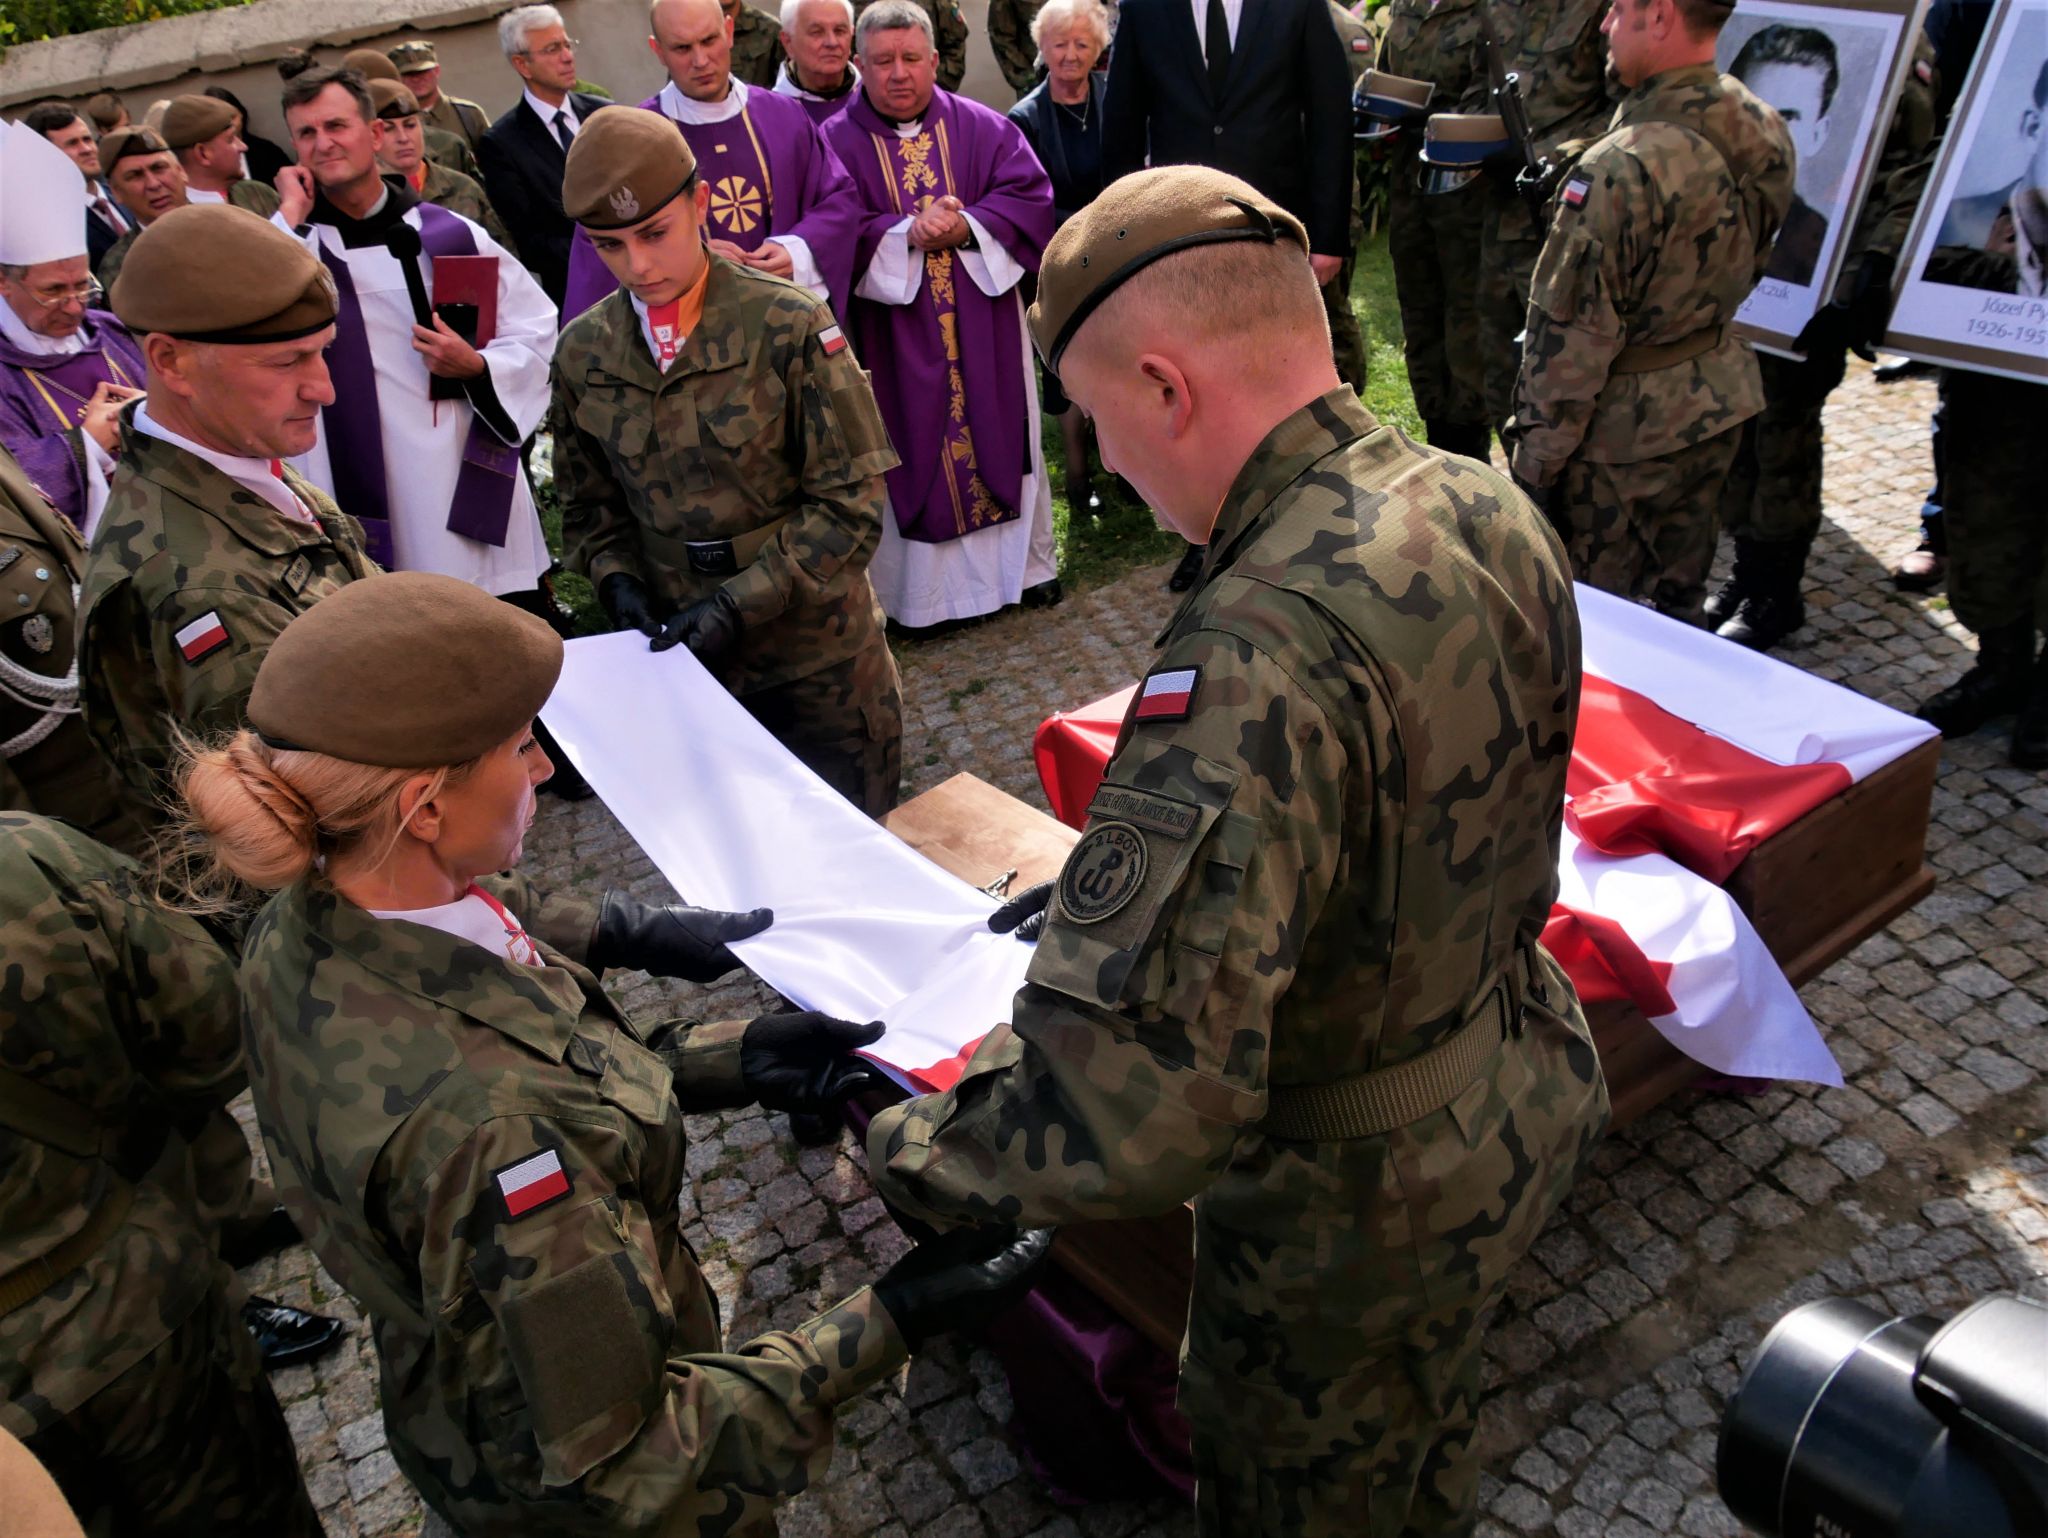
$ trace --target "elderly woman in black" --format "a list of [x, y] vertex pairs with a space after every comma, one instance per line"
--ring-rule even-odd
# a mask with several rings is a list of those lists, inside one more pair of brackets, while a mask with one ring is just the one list
[[[1102, 189], [1101, 153], [1104, 76], [1094, 68], [1109, 45], [1111, 21], [1101, 0], [1047, 0], [1032, 21], [1031, 35], [1047, 68], [1046, 78], [1017, 102], [1007, 114], [1025, 135], [1052, 182], [1056, 215], [1061, 224], [1093, 200]], [[1078, 513], [1101, 508], [1090, 477], [1087, 434], [1083, 414], [1065, 398], [1055, 374], [1043, 370], [1043, 408], [1059, 418], [1063, 435], [1069, 507]]]

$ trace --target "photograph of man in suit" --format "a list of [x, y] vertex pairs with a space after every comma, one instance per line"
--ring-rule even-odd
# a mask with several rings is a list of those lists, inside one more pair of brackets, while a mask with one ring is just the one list
[[1840, 77], [1836, 43], [1819, 28], [1781, 23], [1764, 26], [1744, 41], [1728, 70], [1779, 114], [1795, 144], [1796, 176], [1793, 204], [1777, 236], [1764, 276], [1802, 285], [1812, 284], [1831, 220], [1815, 203], [1832, 205], [1835, 187], [1822, 184], [1818, 171], [1821, 150], [1828, 140]]
[[476, 149], [490, 203], [513, 236], [519, 257], [559, 308], [564, 296], [573, 228], [562, 209], [560, 191], [568, 146], [589, 114], [612, 104], [602, 97], [576, 92], [576, 40], [569, 37], [559, 11], [550, 4], [520, 6], [499, 19], [499, 43], [524, 86], [521, 100], [493, 123]]
[[[1937, 248], [1961, 246], [2016, 258], [2019, 267], [2016, 293], [2042, 295], [2048, 272], [2048, 57], [2035, 66], [2035, 79], [2017, 124], [2026, 159], [2020, 173], [2007, 184], [1984, 192], [1957, 196], [1950, 202], [1936, 241]], [[1999, 124], [1985, 122], [1972, 154], [1993, 151], [2003, 157], [2010, 152], [1999, 136]], [[1964, 171], [1964, 186], [1977, 180]]]

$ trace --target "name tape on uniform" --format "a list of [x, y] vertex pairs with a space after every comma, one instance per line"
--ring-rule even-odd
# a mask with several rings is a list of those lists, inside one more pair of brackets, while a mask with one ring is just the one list
[[493, 1178], [504, 1202], [508, 1218], [518, 1219], [567, 1196], [573, 1187], [556, 1150], [549, 1149], [493, 1172]]
[[187, 664], [195, 664], [227, 644], [230, 638], [224, 623], [215, 611], [211, 611], [174, 632], [174, 640]]
[[821, 347], [826, 356], [833, 356], [846, 348], [848, 344], [840, 325], [832, 324], [818, 333]]
[[1120, 821], [1179, 840], [1186, 839], [1199, 821], [1200, 809], [1193, 804], [1171, 797], [1111, 784], [1103, 784], [1087, 806], [1087, 815], [1092, 819]]
[[1134, 720], [1185, 720], [1191, 713], [1193, 700], [1200, 681], [1200, 667], [1190, 667], [1155, 672], [1147, 676], [1139, 693], [1134, 713]]

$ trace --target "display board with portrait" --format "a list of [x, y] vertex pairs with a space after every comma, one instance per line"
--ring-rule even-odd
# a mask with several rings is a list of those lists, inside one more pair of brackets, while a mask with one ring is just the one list
[[1942, 364], [2048, 383], [2048, 0], [2009, 0], [1996, 11], [1976, 54], [1901, 260], [1886, 349]]
[[1764, 275], [1737, 314], [1736, 329], [1760, 347], [1798, 357], [1795, 340], [1816, 311], [1831, 301], [1853, 228], [1874, 174], [1928, 0], [1745, 0], [1720, 32], [1716, 66], [1739, 79], [1783, 118], [1796, 150], [1795, 196]]

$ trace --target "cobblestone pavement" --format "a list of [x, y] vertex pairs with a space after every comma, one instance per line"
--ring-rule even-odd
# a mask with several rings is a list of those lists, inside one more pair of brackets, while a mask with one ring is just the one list
[[[1848, 1087], [1684, 1096], [1608, 1139], [1581, 1186], [1520, 1268], [1488, 1340], [1481, 1534], [1707, 1538], [1739, 1531], [1711, 1491], [1715, 1426], [1748, 1351], [1794, 1304], [1830, 1293], [1862, 1297], [1890, 1313], [1948, 1309], [1999, 1288], [2048, 1292], [2048, 778], [2010, 769], [2001, 738], [1990, 732], [1947, 749], [1927, 852], [1941, 879], [1933, 895], [1804, 990], [1848, 1077]], [[840, 1418], [838, 1451], [823, 1482], [781, 1513], [783, 1538], [1003, 1538], [1190, 1534], [1188, 1515], [1169, 1501], [1059, 1511], [1040, 1491], [1005, 1437], [1008, 1389], [988, 1354], [940, 1346]], [[1881, 388], [1859, 367], [1828, 408], [1830, 520], [1809, 573], [1810, 624], [1787, 659], [1906, 709], [1963, 667], [1969, 643], [1939, 600], [1905, 600], [1883, 575], [1914, 541], [1932, 389], [1922, 382]], [[693, 1119], [684, 1231], [705, 1259], [735, 1340], [799, 1319], [872, 1276], [906, 1247], [871, 1192], [855, 1147], [797, 1151], [779, 1117], [737, 1113]], [[910, 793], [966, 769], [1042, 806], [1028, 750], [1033, 726], [1053, 709], [1096, 698], [1136, 676], [1169, 609], [1162, 568], [1144, 570], [1045, 614], [1013, 615], [904, 652]], [[421, 1525], [420, 1507], [383, 1446], [372, 1349], [360, 1324], [347, 1348], [325, 1362], [276, 1375], [314, 1495], [334, 1535], [406, 1533]], [[594, 890], [613, 883], [659, 893], [663, 883], [599, 804], [546, 804], [526, 860], [537, 879]], [[637, 1013], [751, 1014], [771, 999], [752, 981], [695, 991], [629, 978], [614, 983]], [[359, 1318], [303, 1249], [247, 1272], [255, 1289]]]

